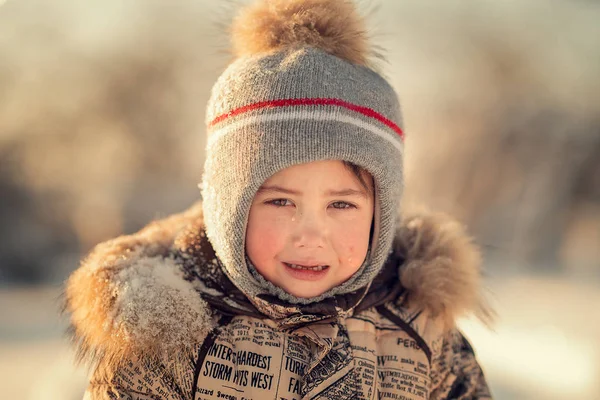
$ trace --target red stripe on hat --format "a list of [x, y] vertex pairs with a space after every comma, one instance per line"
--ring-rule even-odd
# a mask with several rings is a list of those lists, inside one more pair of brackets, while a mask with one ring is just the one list
[[302, 98], [300, 99], [284, 99], [258, 102], [240, 107], [217, 117], [209, 123], [209, 128], [229, 118], [251, 111], [263, 108], [271, 108], [297, 106], [328, 105], [343, 107], [352, 111], [357, 112], [363, 115], [377, 120], [392, 129], [404, 140], [404, 134], [401, 128], [392, 121], [372, 109], [365, 107], [356, 105], [339, 99], [331, 98]]

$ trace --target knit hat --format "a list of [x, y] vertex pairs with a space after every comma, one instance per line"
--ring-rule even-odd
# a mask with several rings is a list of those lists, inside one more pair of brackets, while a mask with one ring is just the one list
[[[304, 304], [355, 291], [370, 284], [381, 268], [391, 250], [403, 181], [403, 136], [399, 103], [394, 90], [370, 65], [371, 51], [367, 45], [364, 21], [350, 0], [258, 0], [241, 10], [232, 25], [232, 39], [236, 58], [215, 83], [207, 108], [207, 150], [202, 186], [206, 231], [225, 272], [234, 284], [250, 298], [266, 293], [273, 294], [286, 301]], [[245, 254], [245, 236], [250, 207], [257, 191], [264, 181], [277, 172], [290, 166], [322, 160], [345, 160], [366, 169], [374, 178], [375, 198], [374, 233], [368, 257], [360, 268], [349, 280], [312, 299], [296, 298], [257, 275], [248, 264]]]

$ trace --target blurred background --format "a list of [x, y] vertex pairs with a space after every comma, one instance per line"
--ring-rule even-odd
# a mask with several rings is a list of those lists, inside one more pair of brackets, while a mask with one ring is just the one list
[[[368, 13], [375, 43], [385, 48], [388, 61], [381, 68], [400, 94], [407, 132], [405, 208], [422, 206], [451, 213], [466, 224], [484, 250], [487, 292], [499, 315], [493, 332], [466, 318], [461, 325], [476, 349], [496, 399], [600, 399], [600, 2], [590, 0], [452, 1], [362, 0], [361, 7]], [[86, 371], [72, 367], [72, 355], [62, 335], [66, 322], [58, 316], [58, 299], [63, 281], [78, 265], [79, 259], [99, 241], [136, 230], [152, 219], [184, 209], [197, 199], [204, 156], [204, 108], [213, 82], [229, 61], [225, 28], [236, 3], [201, 0], [111, 0], [80, 2], [60, 0], [0, 0], [0, 377], [3, 399], [80, 399], [85, 385]]]

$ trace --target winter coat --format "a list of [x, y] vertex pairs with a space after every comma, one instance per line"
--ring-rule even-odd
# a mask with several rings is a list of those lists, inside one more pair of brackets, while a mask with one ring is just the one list
[[66, 286], [65, 307], [71, 316], [71, 334], [80, 358], [94, 367], [85, 399], [278, 399], [485, 399], [492, 398], [472, 348], [455, 326], [456, 318], [466, 312], [482, 310], [479, 294], [479, 260], [477, 250], [459, 226], [438, 216], [426, 215], [404, 219], [397, 231], [394, 248], [381, 272], [368, 288], [310, 305], [292, 305], [267, 295], [249, 299], [225, 276], [204, 231], [202, 205], [198, 203], [187, 211], [152, 223], [137, 233], [120, 237], [98, 245], [69, 279]]

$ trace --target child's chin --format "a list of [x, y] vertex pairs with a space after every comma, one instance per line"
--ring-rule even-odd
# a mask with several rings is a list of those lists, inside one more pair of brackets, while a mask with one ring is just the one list
[[294, 285], [294, 287], [284, 288], [286, 292], [298, 298], [310, 299], [318, 296], [326, 292], [328, 290], [326, 289], [315, 288], [313, 284], [312, 287], [303, 288], [298, 285]]

